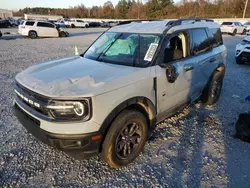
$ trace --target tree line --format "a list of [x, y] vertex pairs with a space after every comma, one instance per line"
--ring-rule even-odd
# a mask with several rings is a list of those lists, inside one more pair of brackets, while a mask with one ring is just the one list
[[[23, 16], [24, 13], [57, 15], [61, 15], [67, 18], [73, 17], [76, 18], [90, 18], [113, 19], [154, 19], [181, 18], [196, 17], [219, 18], [225, 17], [228, 18], [241, 18], [242, 16], [246, 0], [182, 0], [178, 3], [174, 3], [173, 0], [148, 0], [145, 4], [140, 0], [120, 0], [115, 7], [109, 0], [101, 6], [95, 6], [88, 8], [83, 4], [76, 6], [62, 9], [58, 8], [44, 8], [40, 7], [34, 8], [28, 8], [21, 9], [13, 14], [16, 16]], [[250, 17], [250, 2], [247, 8], [246, 17]]]

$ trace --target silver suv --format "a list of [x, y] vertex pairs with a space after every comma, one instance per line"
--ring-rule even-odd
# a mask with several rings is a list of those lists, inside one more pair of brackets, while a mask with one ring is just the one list
[[195, 19], [189, 20], [163, 21], [155, 21], [144, 23], [138, 23], [116, 26], [103, 33], [82, 55], [55, 60], [30, 67], [16, 76], [15, 96], [14, 107], [17, 116], [24, 127], [36, 137], [47, 144], [58, 148], [77, 158], [87, 157], [98, 153], [111, 167], [116, 168], [127, 165], [133, 161], [141, 152], [148, 138], [158, 123], [176, 112], [189, 103], [200, 99], [206, 104], [211, 105], [219, 99], [223, 82], [227, 52], [222, 40], [220, 26], [210, 20]]

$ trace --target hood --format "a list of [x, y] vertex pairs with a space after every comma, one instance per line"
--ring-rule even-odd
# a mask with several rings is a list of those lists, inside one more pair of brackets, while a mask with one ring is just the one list
[[71, 97], [75, 96], [81, 97], [97, 95], [106, 92], [137, 82], [147, 77], [149, 73], [148, 68], [139, 68], [109, 64], [92, 60], [87, 59], [80, 56], [68, 57], [70, 58], [59, 59], [48, 62], [35, 65], [18, 74], [15, 80], [25, 87], [35, 92], [45, 96], [52, 97]]

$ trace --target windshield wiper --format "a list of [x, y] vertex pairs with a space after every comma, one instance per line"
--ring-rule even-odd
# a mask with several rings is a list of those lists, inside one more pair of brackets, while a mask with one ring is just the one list
[[98, 62], [100, 58], [100, 57], [106, 53], [111, 47], [123, 34], [124, 33], [120, 33], [115, 39], [115, 40], [110, 43], [98, 56], [96, 59]]

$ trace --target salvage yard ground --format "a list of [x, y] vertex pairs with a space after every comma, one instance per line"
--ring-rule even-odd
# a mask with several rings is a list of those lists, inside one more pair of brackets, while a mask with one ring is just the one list
[[78, 46], [79, 52], [83, 52], [105, 29], [97, 28], [90, 28], [86, 29], [69, 29], [70, 37], [66, 38], [50, 38], [31, 40], [17, 35], [17, 29], [1, 29], [2, 33], [10, 31], [11, 35], [0, 37], [0, 187], [21, 186], [41, 187], [64, 186], [85, 187], [89, 186], [100, 187], [106, 186], [131, 187], [234, 187], [250, 187], [250, 145], [234, 138], [235, 130], [234, 126], [239, 113], [246, 112], [250, 109], [250, 103], [243, 100], [250, 92], [250, 65], [236, 65], [234, 57], [235, 45], [242, 40], [243, 36], [224, 36], [224, 42], [228, 50], [228, 61], [222, 94], [218, 103], [213, 106], [207, 107], [199, 103], [191, 105], [176, 115], [159, 124], [151, 139], [146, 145], [144, 152], [130, 166], [117, 170], [111, 169], [97, 157], [81, 161], [74, 160], [63, 153], [43, 144], [28, 134], [12, 113], [12, 107], [14, 80], [15, 75], [33, 64], [61, 57], [74, 55], [74, 45]]

